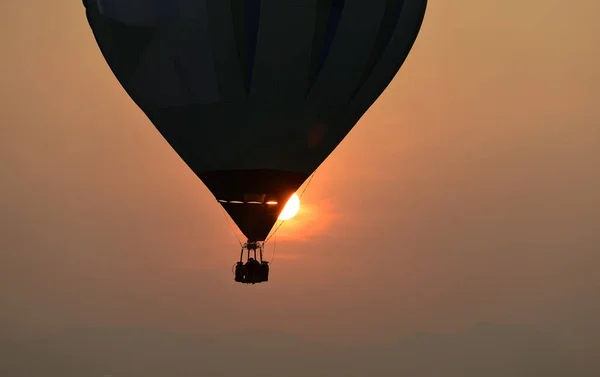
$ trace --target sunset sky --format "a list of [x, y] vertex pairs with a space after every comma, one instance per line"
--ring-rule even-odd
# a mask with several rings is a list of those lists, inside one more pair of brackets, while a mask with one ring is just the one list
[[[73, 330], [92, 331], [85, 338], [92, 347], [117, 329], [145, 339], [141, 329], [195, 337], [198, 342], [227, 333], [232, 347], [241, 347], [240, 334], [249, 334], [278, 350], [278, 344], [313, 342], [321, 345], [324, 360], [344, 347], [369, 347], [369, 352], [360, 351], [365, 365], [378, 365], [382, 376], [403, 360], [423, 359], [463, 371], [465, 377], [497, 376], [465, 371], [487, 348], [499, 347], [491, 354], [513, 366], [510, 351], [526, 337], [531, 343], [526, 352], [534, 370], [563, 359], [573, 376], [600, 376], [600, 272], [600, 1], [508, 0], [497, 2], [475, 0], [431, 1], [417, 42], [397, 77], [319, 170], [302, 198], [301, 212], [278, 231], [276, 241], [268, 243], [266, 257], [274, 256], [269, 283], [251, 286], [234, 283], [231, 269], [240, 248], [217, 201], [164, 140], [111, 74], [94, 40], [81, 1], [1, 1], [0, 10], [0, 347], [13, 342], [68, 344]], [[33, 363], [49, 357], [32, 345], [16, 357]], [[426, 362], [411, 369], [410, 377], [442, 376]], [[0, 362], [0, 375], [20, 376], [20, 366]], [[357, 372], [341, 365], [328, 367], [329, 377]], [[511, 370], [510, 376], [538, 376], [525, 367]], [[379, 359], [392, 346], [398, 359]], [[70, 364], [66, 356], [57, 356], [56, 366]], [[424, 336], [428, 341], [411, 346], [415, 336]], [[457, 352], [453, 358], [439, 348]], [[218, 356], [226, 360], [228, 347]]]

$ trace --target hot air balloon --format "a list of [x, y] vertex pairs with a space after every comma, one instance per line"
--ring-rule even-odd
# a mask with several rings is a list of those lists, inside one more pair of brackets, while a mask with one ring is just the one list
[[[420, 29], [428, 0], [84, 0], [87, 19], [102, 54], [121, 85], [187, 165], [209, 189], [247, 239], [241, 252], [260, 251], [286, 202], [311, 175], [343, 139], [389, 84], [407, 57]], [[240, 259], [241, 271], [236, 280], [249, 282]], [[255, 278], [257, 283], [268, 278], [268, 265], [263, 262], [267, 276]]]

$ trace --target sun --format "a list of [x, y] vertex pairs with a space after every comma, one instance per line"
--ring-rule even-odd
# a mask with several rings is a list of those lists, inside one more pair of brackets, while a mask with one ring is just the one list
[[278, 218], [278, 220], [283, 220], [281, 221], [289, 220], [295, 216], [298, 212], [300, 207], [300, 201], [298, 196], [295, 192], [288, 201], [284, 207]]

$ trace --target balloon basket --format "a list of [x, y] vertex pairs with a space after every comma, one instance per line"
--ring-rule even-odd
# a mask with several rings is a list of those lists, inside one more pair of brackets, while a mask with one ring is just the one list
[[[263, 251], [264, 243], [254, 242], [248, 242], [241, 246], [240, 260], [235, 264], [235, 281], [244, 284], [253, 284], [267, 282], [269, 273], [269, 266], [268, 261], [263, 261]], [[246, 256], [246, 261], [244, 264], [244, 256]]]

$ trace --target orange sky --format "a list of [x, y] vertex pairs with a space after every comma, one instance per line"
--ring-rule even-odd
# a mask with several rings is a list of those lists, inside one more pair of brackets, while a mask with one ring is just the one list
[[[148, 327], [200, 333], [261, 329], [327, 342], [385, 342], [419, 332], [457, 332], [481, 322], [524, 324], [570, 339], [600, 338], [599, 264], [600, 236], [600, 70], [600, 3], [595, 0], [572, 0], [567, 7], [557, 0], [505, 1], [494, 4], [477, 0], [431, 1], [420, 36], [403, 68], [382, 96], [319, 170], [304, 196], [302, 213], [279, 231], [270, 283], [259, 286], [236, 285], [230, 272], [239, 248], [215, 199], [171, 149], [118, 84], [100, 54], [87, 25], [81, 1], [4, 1], [0, 6], [1, 83], [0, 94], [0, 336], [17, 337], [75, 328], [100, 327]], [[599, 342], [575, 345], [583, 355]]]

